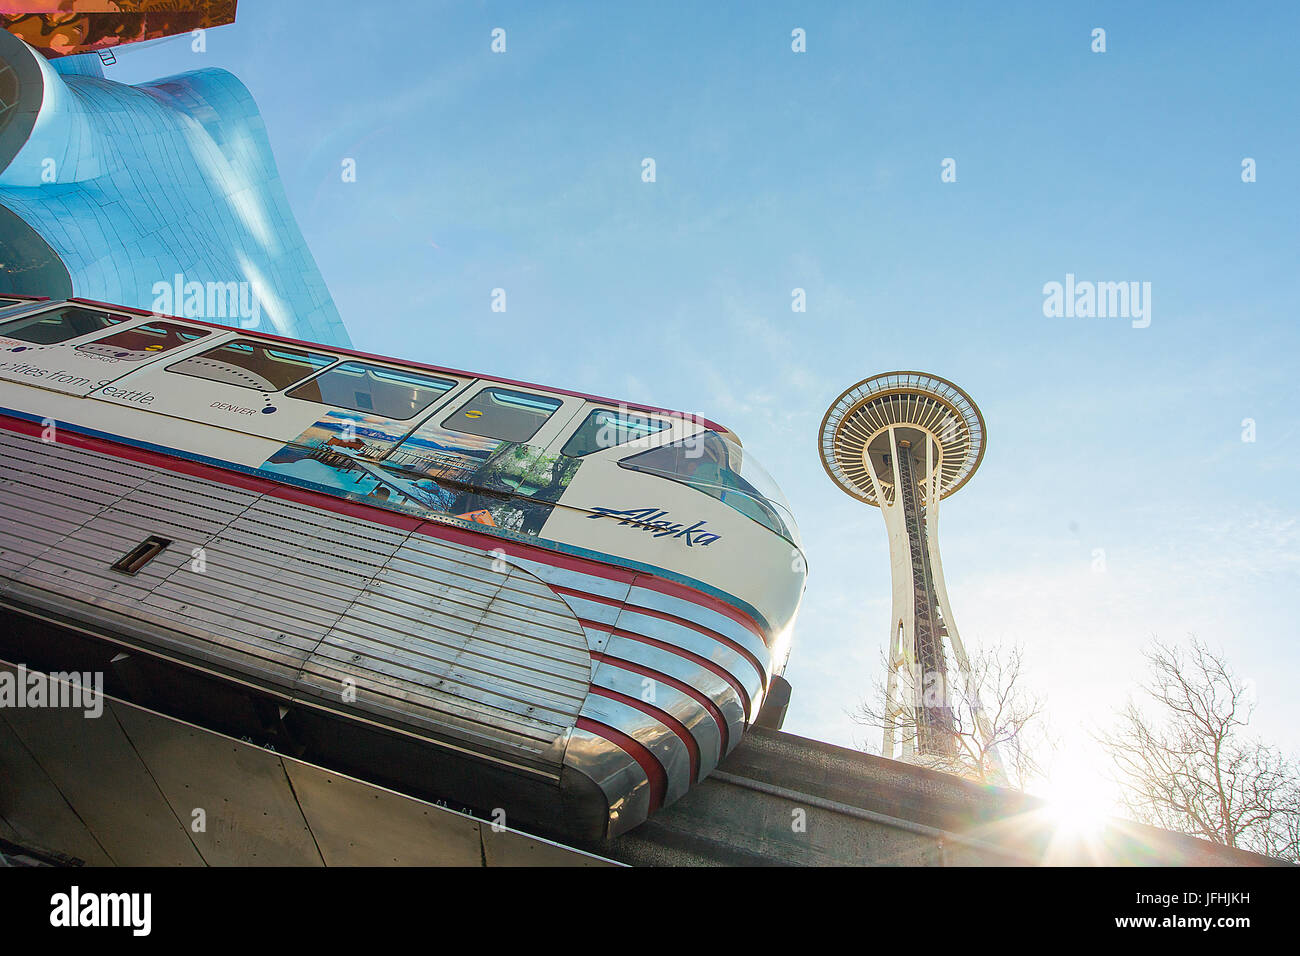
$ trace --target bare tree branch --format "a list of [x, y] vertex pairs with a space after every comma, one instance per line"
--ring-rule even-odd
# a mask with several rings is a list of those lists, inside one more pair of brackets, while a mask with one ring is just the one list
[[[944, 675], [951, 707], [951, 724], [956, 746], [954, 755], [914, 754], [909, 760], [920, 765], [990, 783], [999, 782], [1022, 791], [1029, 782], [1043, 775], [1041, 756], [1050, 743], [1042, 727], [1043, 699], [1023, 687], [1023, 650], [1019, 645], [1004, 649], [1000, 646], [980, 650], [970, 659], [969, 681], [958, 674]], [[920, 708], [905, 708], [904, 713], [890, 715], [885, 682], [877, 680], [872, 696], [851, 715], [857, 723], [882, 731], [891, 726], [899, 739], [917, 739], [919, 732]], [[999, 781], [996, 771], [999, 756], [1006, 776]], [[887, 657], [881, 671], [887, 673]]]
[[1286, 859], [1300, 860], [1300, 781], [1295, 764], [1272, 747], [1243, 735], [1255, 708], [1244, 683], [1236, 678], [1226, 661], [1193, 637], [1189, 651], [1157, 641], [1144, 653], [1152, 673], [1143, 688], [1154, 717], [1132, 701], [1118, 714], [1115, 726], [1097, 737], [1112, 760], [1126, 807], [1136, 819], [1162, 828], [1195, 835], [1220, 844], [1247, 849]]

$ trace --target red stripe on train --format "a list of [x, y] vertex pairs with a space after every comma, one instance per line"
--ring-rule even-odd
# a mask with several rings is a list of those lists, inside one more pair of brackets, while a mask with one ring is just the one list
[[735, 677], [720, 665], [684, 648], [653, 638], [626, 631], [610, 625], [579, 618], [580, 625], [584, 627], [607, 632], [613, 635], [640, 642], [672, 653], [696, 664], [710, 671], [727, 683], [736, 693], [742, 705], [742, 714], [749, 715], [751, 702], [748, 693]]
[[759, 625], [741, 611], [728, 604], [673, 581], [650, 575], [641, 575], [642, 580], [638, 581], [636, 586], [640, 586], [696, 603], [704, 604], [730, 618], [748, 629], [761, 639], [766, 646], [770, 646], [772, 641]]
[[677, 736], [688, 751], [689, 763], [689, 782], [693, 784], [699, 780], [699, 756], [698, 745], [688, 728], [667, 712], [646, 702], [617, 691], [592, 683], [589, 689], [591, 694], [620, 702], [641, 712], [665, 725]]
[[704, 625], [661, 611], [630, 604], [622, 601], [558, 585], [549, 585], [554, 591], [611, 606], [618, 607], [627, 612], [641, 614], [683, 626], [723, 644], [746, 659], [757, 671], [763, 691], [767, 689], [767, 675], [763, 665], [753, 653], [731, 639], [716, 632]]
[[729, 733], [725, 719], [712, 700], [692, 686], [671, 676], [645, 666], [611, 655], [593, 651], [590, 656], [595, 660], [604, 662], [665, 684], [689, 696], [708, 712], [717, 725], [720, 733], [720, 746], [719, 759], [727, 753], [729, 737]]
[[586, 717], [578, 716], [576, 723], [576, 728], [606, 739], [623, 750], [639, 764], [647, 776], [650, 788], [650, 800], [649, 813], [653, 814], [662, 806], [667, 787], [666, 773], [650, 751], [637, 741], [620, 731]]
[[[268, 493], [283, 486], [271, 480], [148, 450], [110, 440], [85, 435], [67, 428], [55, 429], [55, 443], [156, 466], [223, 484], [231, 485], [253, 491]], [[41, 437], [43, 430], [41, 423], [0, 414], [0, 423], [6, 429], [34, 437]]]

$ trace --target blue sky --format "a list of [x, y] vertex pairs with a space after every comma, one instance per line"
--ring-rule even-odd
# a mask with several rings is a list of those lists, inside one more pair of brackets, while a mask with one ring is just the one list
[[[1293, 49], [1300, 17], [1293, 3], [1217, 9], [1203, 4], [818, 4], [812, 12], [794, 4], [434, 4], [242, 3], [236, 25], [210, 31], [201, 55], [184, 38], [120, 54], [108, 77], [133, 83], [211, 65], [236, 72], [258, 100], [293, 209], [358, 348], [702, 413], [733, 428], [785, 489], [801, 527], [812, 571], [788, 673], [795, 690], [786, 730], [847, 745], [879, 742], [847, 717], [876, 679], [888, 624], [888, 556], [881, 517], [833, 488], [814, 446], [822, 413], [843, 388], [880, 371], [920, 368], [958, 382], [983, 409], [989, 448], [978, 474], [943, 506], [942, 551], [957, 622], [967, 643], [1019, 642], [1069, 753], [1092, 762], [1085, 729], [1106, 723], [1142, 675], [1140, 648], [1154, 635], [1177, 641], [1199, 634], [1257, 685], [1256, 730], [1293, 751], [1300, 749], [1296, 596], [1300, 591], [1295, 285], [1300, 263], [1300, 92]], [[1043, 286], [1070, 273], [1082, 280], [1151, 282], [1151, 326], [1137, 330], [1123, 318], [1045, 318]], [[507, 53], [489, 51], [494, 27], [506, 29]], [[793, 288], [807, 289], [807, 313], [791, 312]], [[1242, 158], [1256, 159], [1258, 181], [1242, 183]], [[507, 290], [507, 312], [490, 311], [492, 289]], [[793, 28], [806, 30], [807, 53], [791, 52]], [[1093, 28], [1106, 29], [1106, 53], [1091, 52]], [[656, 160], [657, 182], [641, 182], [643, 158]], [[955, 159], [957, 182], [940, 182], [941, 162]], [[345, 158], [356, 160], [356, 183], [341, 181]], [[1256, 421], [1256, 442], [1241, 441], [1244, 418]]]

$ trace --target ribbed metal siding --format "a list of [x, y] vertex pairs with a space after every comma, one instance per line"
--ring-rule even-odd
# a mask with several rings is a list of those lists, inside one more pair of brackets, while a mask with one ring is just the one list
[[500, 561], [495, 569], [492, 554], [413, 533], [393, 555], [321, 643], [305, 667], [303, 682], [323, 691], [339, 687], [343, 677], [353, 677], [362, 693], [359, 704], [401, 710], [411, 720], [438, 725], [453, 724], [469, 737], [504, 742], [539, 754], [550, 749], [574, 722], [588, 688], [590, 660], [585, 637], [572, 613], [545, 585], [526, 572]]
[[[0, 430], [0, 591], [9, 579], [165, 626], [173, 633], [174, 646], [236, 673], [256, 677], [345, 711], [356, 710], [516, 756], [558, 765], [565, 733], [573, 726], [587, 692], [591, 669], [586, 639], [571, 610], [532, 574], [475, 549], [124, 460]], [[151, 534], [171, 539], [173, 544], [134, 578], [111, 571], [108, 566]], [[343, 700], [347, 678], [355, 683], [356, 701]], [[203, 571], [195, 571], [193, 551], [202, 547]]]

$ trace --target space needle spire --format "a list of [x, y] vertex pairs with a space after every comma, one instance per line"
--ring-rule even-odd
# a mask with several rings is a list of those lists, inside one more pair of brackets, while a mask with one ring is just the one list
[[[917, 761], [960, 759], [952, 690], [955, 685], [987, 740], [987, 723], [974, 693], [970, 664], [955, 623], [946, 588], [938, 546], [939, 503], [970, 479], [985, 453], [985, 425], [979, 409], [964, 391], [941, 377], [902, 370], [870, 377], [843, 392], [828, 409], [821, 426], [818, 444], [822, 462], [831, 479], [851, 497], [880, 508], [888, 532], [891, 561], [892, 604], [882, 754], [890, 758]], [[1000, 761], [993, 754], [995, 776], [1002, 777]]]

